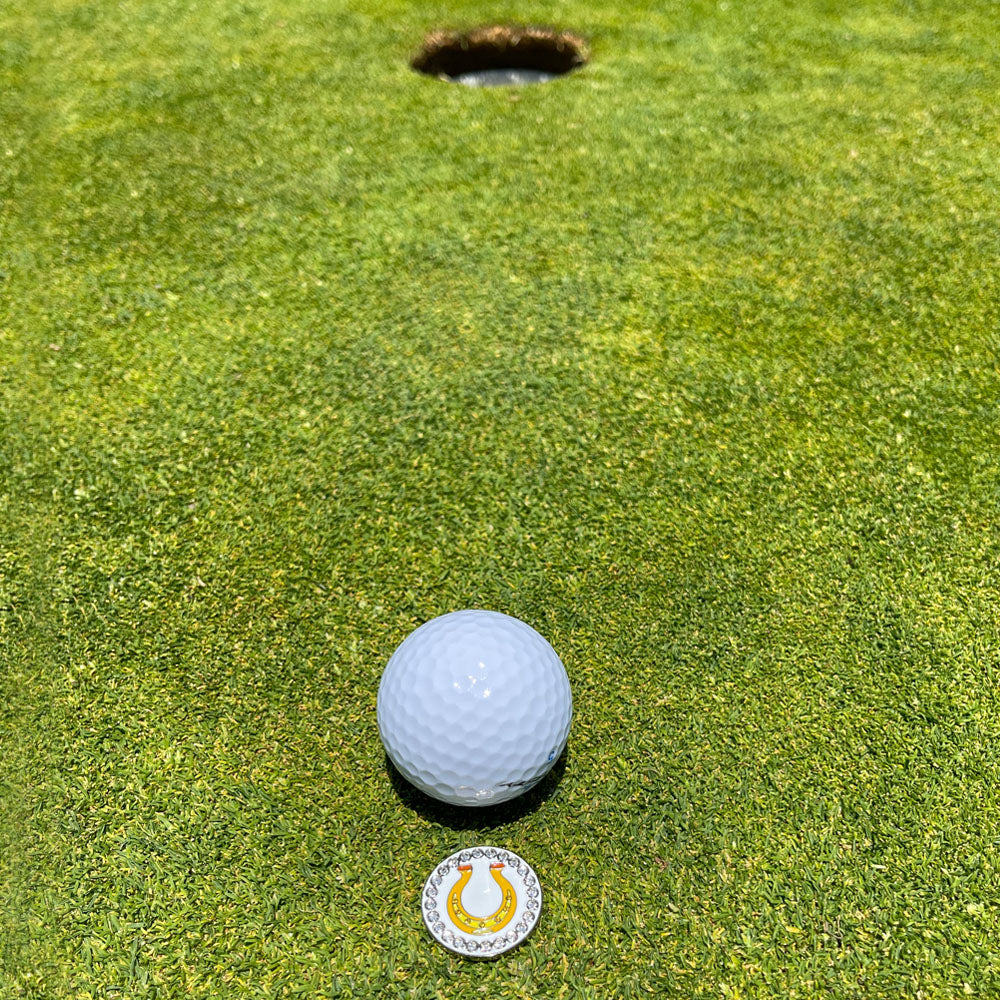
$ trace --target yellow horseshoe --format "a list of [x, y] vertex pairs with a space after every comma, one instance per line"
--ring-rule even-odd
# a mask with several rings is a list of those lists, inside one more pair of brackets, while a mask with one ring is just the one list
[[503, 897], [500, 906], [490, 915], [484, 918], [476, 917], [468, 913], [462, 905], [462, 892], [472, 876], [472, 864], [458, 864], [457, 869], [461, 874], [458, 881], [448, 893], [447, 908], [449, 915], [456, 926], [466, 933], [478, 935], [494, 933], [502, 929], [512, 918], [516, 909], [516, 895], [512, 885], [501, 873], [504, 866], [503, 862], [490, 863], [490, 873], [501, 890]]

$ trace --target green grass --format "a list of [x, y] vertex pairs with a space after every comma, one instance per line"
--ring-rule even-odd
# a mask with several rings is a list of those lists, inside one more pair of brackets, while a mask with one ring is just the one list
[[[392, 3], [7, 0], [0, 20], [0, 997], [799, 998], [996, 996], [1000, 990], [1000, 531], [1000, 223], [995, 2], [711, 3]], [[538, 627], [566, 661], [577, 707], [565, 771], [546, 796], [493, 816], [416, 807], [388, 778], [373, 713], [379, 672], [396, 644], [422, 620], [466, 605], [501, 609]], [[493, 964], [468, 964], [429, 943], [419, 918], [418, 891], [435, 861], [475, 841], [510, 846], [540, 871], [548, 909], [528, 945]], [[406, 61], [426, 29], [507, 19], [578, 30], [594, 57], [583, 73], [543, 87], [478, 92], [413, 75]]]

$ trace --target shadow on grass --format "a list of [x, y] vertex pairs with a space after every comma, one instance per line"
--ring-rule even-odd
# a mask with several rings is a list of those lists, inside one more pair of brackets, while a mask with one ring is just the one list
[[495, 806], [475, 807], [455, 806], [435, 800], [413, 786], [400, 773], [385, 754], [384, 765], [392, 786], [401, 802], [426, 820], [454, 830], [466, 830], [498, 828], [521, 819], [533, 813], [553, 795], [562, 779], [569, 759], [569, 749], [568, 744], [547, 775], [535, 786], [523, 795]]

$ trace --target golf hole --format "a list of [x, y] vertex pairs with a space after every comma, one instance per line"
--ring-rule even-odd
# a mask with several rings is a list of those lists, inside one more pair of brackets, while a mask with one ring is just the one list
[[465, 32], [434, 31], [426, 37], [420, 50], [411, 62], [411, 67], [418, 72], [473, 87], [481, 87], [543, 83], [568, 73], [588, 62], [585, 42], [579, 37], [570, 33], [537, 28], [520, 28], [505, 26], [488, 26]]

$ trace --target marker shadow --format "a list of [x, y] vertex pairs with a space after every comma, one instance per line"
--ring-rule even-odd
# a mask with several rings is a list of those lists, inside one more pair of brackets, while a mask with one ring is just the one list
[[568, 744], [547, 775], [530, 790], [522, 795], [494, 806], [470, 807], [455, 806], [432, 798], [409, 783], [396, 768], [386, 754], [384, 758], [384, 765], [392, 786], [401, 802], [427, 821], [441, 825], [453, 830], [484, 830], [501, 827], [530, 815], [553, 796], [563, 777], [569, 758]]

